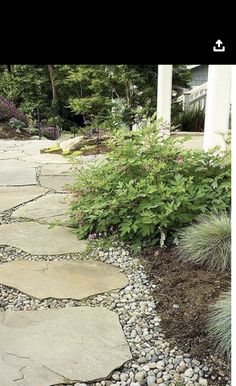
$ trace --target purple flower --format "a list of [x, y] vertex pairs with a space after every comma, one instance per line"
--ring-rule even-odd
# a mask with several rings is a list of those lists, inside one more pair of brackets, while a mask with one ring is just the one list
[[20, 111], [17, 109], [13, 102], [10, 101], [0, 96], [0, 122], [3, 122], [8, 121], [12, 118], [15, 118], [22, 121], [27, 125], [28, 125], [28, 121], [26, 116]]
[[60, 133], [60, 129], [56, 127], [41, 127], [41, 134], [47, 138], [50, 139], [54, 140], [58, 138]]

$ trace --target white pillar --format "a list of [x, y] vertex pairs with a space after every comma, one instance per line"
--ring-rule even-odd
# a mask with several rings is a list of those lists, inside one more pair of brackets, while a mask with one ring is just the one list
[[168, 128], [170, 128], [171, 118], [171, 108], [172, 86], [172, 71], [173, 65], [158, 65], [158, 77], [157, 104], [157, 119], [162, 118]]
[[221, 133], [227, 134], [228, 130], [229, 121], [230, 101], [230, 92], [231, 70], [231, 65], [209, 65], [208, 74], [207, 96], [206, 101], [206, 108], [203, 149], [207, 150], [216, 146], [220, 146], [221, 150], [225, 150], [225, 143]]

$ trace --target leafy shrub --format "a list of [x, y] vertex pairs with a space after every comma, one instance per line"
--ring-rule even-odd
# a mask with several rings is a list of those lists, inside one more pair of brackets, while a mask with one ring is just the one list
[[25, 128], [26, 124], [22, 121], [15, 118], [11, 118], [9, 121], [9, 124], [11, 128], [16, 129], [20, 129], [20, 130], [24, 128]]
[[182, 140], [171, 137], [164, 138], [158, 134], [156, 126], [133, 132], [119, 133], [108, 146], [114, 150], [107, 155], [107, 162], [100, 166], [91, 168], [78, 174], [78, 181], [72, 189], [75, 193], [76, 199], [72, 209], [73, 224], [77, 229], [78, 237], [84, 237], [91, 233], [117, 231], [121, 239], [132, 241], [132, 244], [154, 244], [158, 242], [162, 245], [166, 237], [171, 235], [176, 230], [191, 223], [196, 216], [207, 213], [227, 210], [230, 204], [230, 164], [211, 152], [184, 150], [178, 145]]
[[56, 127], [41, 127], [41, 132], [42, 136], [43, 136], [49, 139], [54, 140], [58, 139], [60, 133], [60, 129]]
[[34, 136], [38, 136], [39, 135], [39, 131], [38, 128], [34, 127], [29, 127], [28, 129], [27, 127], [27, 131], [31, 134], [30, 135]]
[[197, 132], [203, 132], [204, 130], [204, 126], [205, 114], [204, 110], [190, 110], [181, 112], [174, 120], [173, 124], [176, 126], [180, 124], [181, 125], [180, 130], [184, 131]]
[[21, 112], [20, 112], [12, 102], [0, 96], [0, 122], [3, 122], [8, 121], [12, 118], [14, 118], [23, 122], [24, 122], [26, 126], [28, 124], [27, 117]]
[[213, 215], [202, 218], [199, 218], [197, 223], [184, 229], [178, 233], [179, 238], [178, 255], [183, 260], [193, 264], [198, 264], [207, 268], [219, 271], [223, 271], [230, 269], [231, 259], [231, 224], [229, 216], [225, 213], [220, 215]]
[[216, 351], [221, 355], [225, 356], [228, 361], [230, 361], [231, 355], [231, 295], [230, 290], [222, 295], [220, 299], [211, 307], [211, 313], [209, 317], [208, 325], [208, 329], [211, 334], [213, 338], [213, 343]]

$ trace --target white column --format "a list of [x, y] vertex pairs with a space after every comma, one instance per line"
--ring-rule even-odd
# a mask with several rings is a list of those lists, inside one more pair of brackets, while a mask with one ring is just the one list
[[158, 86], [157, 95], [157, 119], [162, 118], [167, 127], [170, 128], [171, 118], [171, 108], [172, 86], [172, 71], [173, 65], [158, 65], [158, 83], [157, 88]]
[[227, 135], [229, 122], [230, 100], [231, 65], [209, 65], [208, 74], [207, 96], [206, 101], [206, 112], [205, 119], [204, 138], [203, 147], [205, 151], [216, 146], [220, 146], [221, 150], [225, 150], [225, 143], [223, 138], [220, 133], [224, 133], [224, 135]]

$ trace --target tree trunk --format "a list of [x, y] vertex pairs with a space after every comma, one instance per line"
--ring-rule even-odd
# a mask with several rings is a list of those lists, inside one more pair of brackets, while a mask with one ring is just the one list
[[14, 65], [8, 64], [6, 66], [9, 73], [12, 73], [14, 69]]
[[126, 82], [126, 93], [127, 103], [128, 107], [131, 107], [131, 98], [130, 87], [129, 82]]
[[51, 65], [48, 64], [47, 66], [50, 78], [52, 91], [52, 102], [55, 102], [57, 99], [57, 95], [55, 83], [54, 79], [53, 70], [53, 65], [49, 64]]

